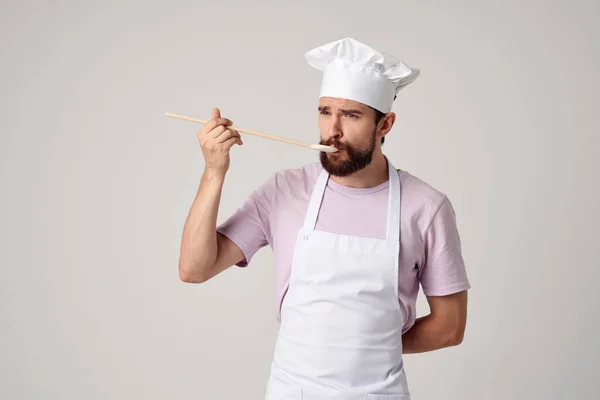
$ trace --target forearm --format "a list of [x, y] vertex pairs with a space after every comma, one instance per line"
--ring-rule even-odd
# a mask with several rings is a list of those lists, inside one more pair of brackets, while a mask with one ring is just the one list
[[417, 318], [414, 324], [402, 337], [403, 350], [403, 354], [420, 353], [432, 351], [456, 345], [462, 340], [454, 329], [449, 329], [447, 324], [442, 318], [437, 318], [432, 314], [423, 317]]
[[200, 182], [199, 188], [186, 220], [183, 232], [179, 267], [181, 275], [192, 280], [200, 280], [209, 272], [205, 270], [211, 267], [216, 261], [218, 251], [216, 225], [219, 205], [224, 181], [225, 173], [218, 173], [205, 169]]

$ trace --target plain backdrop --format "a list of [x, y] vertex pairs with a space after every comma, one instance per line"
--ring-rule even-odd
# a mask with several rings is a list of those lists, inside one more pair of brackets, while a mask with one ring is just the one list
[[[232, 268], [203, 285], [181, 283], [177, 269], [181, 232], [205, 164], [195, 135], [201, 125], [165, 117], [165, 111], [208, 119], [214, 106], [239, 126], [315, 143], [319, 138], [316, 109], [321, 75], [304, 61], [305, 51], [348, 35], [421, 69], [421, 78], [400, 93], [393, 109], [399, 117], [383, 148], [394, 163], [447, 194], [455, 207], [471, 284], [467, 332], [461, 346], [404, 358], [413, 400], [599, 399], [600, 271], [599, 204], [600, 4], [596, 1], [271, 1], [2, 1], [0, 9], [0, 399], [262, 399], [277, 333], [273, 295], [273, 261], [270, 248], [261, 249], [248, 269]], [[318, 161], [318, 153], [308, 149], [244, 135], [245, 146], [234, 148], [219, 215], [221, 223], [273, 172]], [[417, 308], [421, 316], [429, 311], [421, 292]]]

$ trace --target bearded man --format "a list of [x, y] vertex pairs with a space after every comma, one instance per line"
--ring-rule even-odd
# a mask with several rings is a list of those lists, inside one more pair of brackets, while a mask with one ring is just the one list
[[[396, 119], [391, 109], [398, 92], [416, 79], [421, 72], [350, 37], [315, 48], [305, 54], [309, 64], [324, 73], [317, 109], [321, 143], [337, 148], [337, 152], [321, 152], [319, 161], [302, 167], [276, 172], [250, 195], [236, 212], [217, 228], [216, 221], [222, 188], [229, 165], [229, 148], [242, 143], [239, 133], [231, 129], [232, 121], [221, 117], [218, 109], [213, 110], [212, 120], [199, 131], [198, 136], [205, 161], [205, 167], [197, 195], [185, 224], [179, 266], [180, 279], [192, 283], [205, 282], [233, 265], [245, 268], [259, 249], [269, 244], [274, 253], [275, 311], [280, 326], [266, 391], [266, 399], [369, 399], [410, 400], [410, 394], [402, 354], [432, 351], [461, 343], [466, 325], [468, 282], [454, 210], [447, 196], [406, 170], [397, 169], [383, 152], [382, 146]], [[416, 298], [421, 287], [431, 309], [428, 315], [416, 318]]]

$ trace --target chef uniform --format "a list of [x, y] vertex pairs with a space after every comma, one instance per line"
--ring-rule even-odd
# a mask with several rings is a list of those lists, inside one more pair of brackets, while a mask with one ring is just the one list
[[[398, 299], [398, 271], [400, 242], [401, 188], [397, 170], [386, 157], [388, 166], [389, 192], [386, 237], [381, 239], [336, 234], [316, 230], [320, 208], [329, 177], [328, 173], [323, 169], [314, 186], [302, 226], [298, 233], [294, 250], [289, 286], [281, 306], [281, 323], [266, 393], [266, 400], [411, 400], [402, 358], [402, 331], [404, 320]], [[416, 79], [420, 72], [392, 57], [379, 52], [353, 39], [346, 38], [312, 50], [305, 55], [312, 66], [324, 72], [320, 95], [350, 99], [369, 105], [385, 113], [389, 112], [394, 98], [399, 90]]]

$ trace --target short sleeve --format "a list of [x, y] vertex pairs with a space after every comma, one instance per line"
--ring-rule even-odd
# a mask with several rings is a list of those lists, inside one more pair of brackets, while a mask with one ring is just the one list
[[420, 272], [420, 280], [425, 296], [440, 296], [447, 295], [470, 289], [470, 284], [467, 276], [465, 264], [462, 254], [460, 237], [458, 231], [455, 212], [448, 198], [444, 196], [444, 199], [433, 217], [430, 225], [425, 234], [425, 261]]
[[232, 240], [241, 250], [244, 254], [244, 259], [235, 264], [240, 267], [246, 267], [250, 262], [256, 252], [271, 242], [271, 233], [270, 224], [275, 187], [272, 177], [254, 191], [245, 201], [241, 207], [225, 221], [217, 227], [217, 231]]

